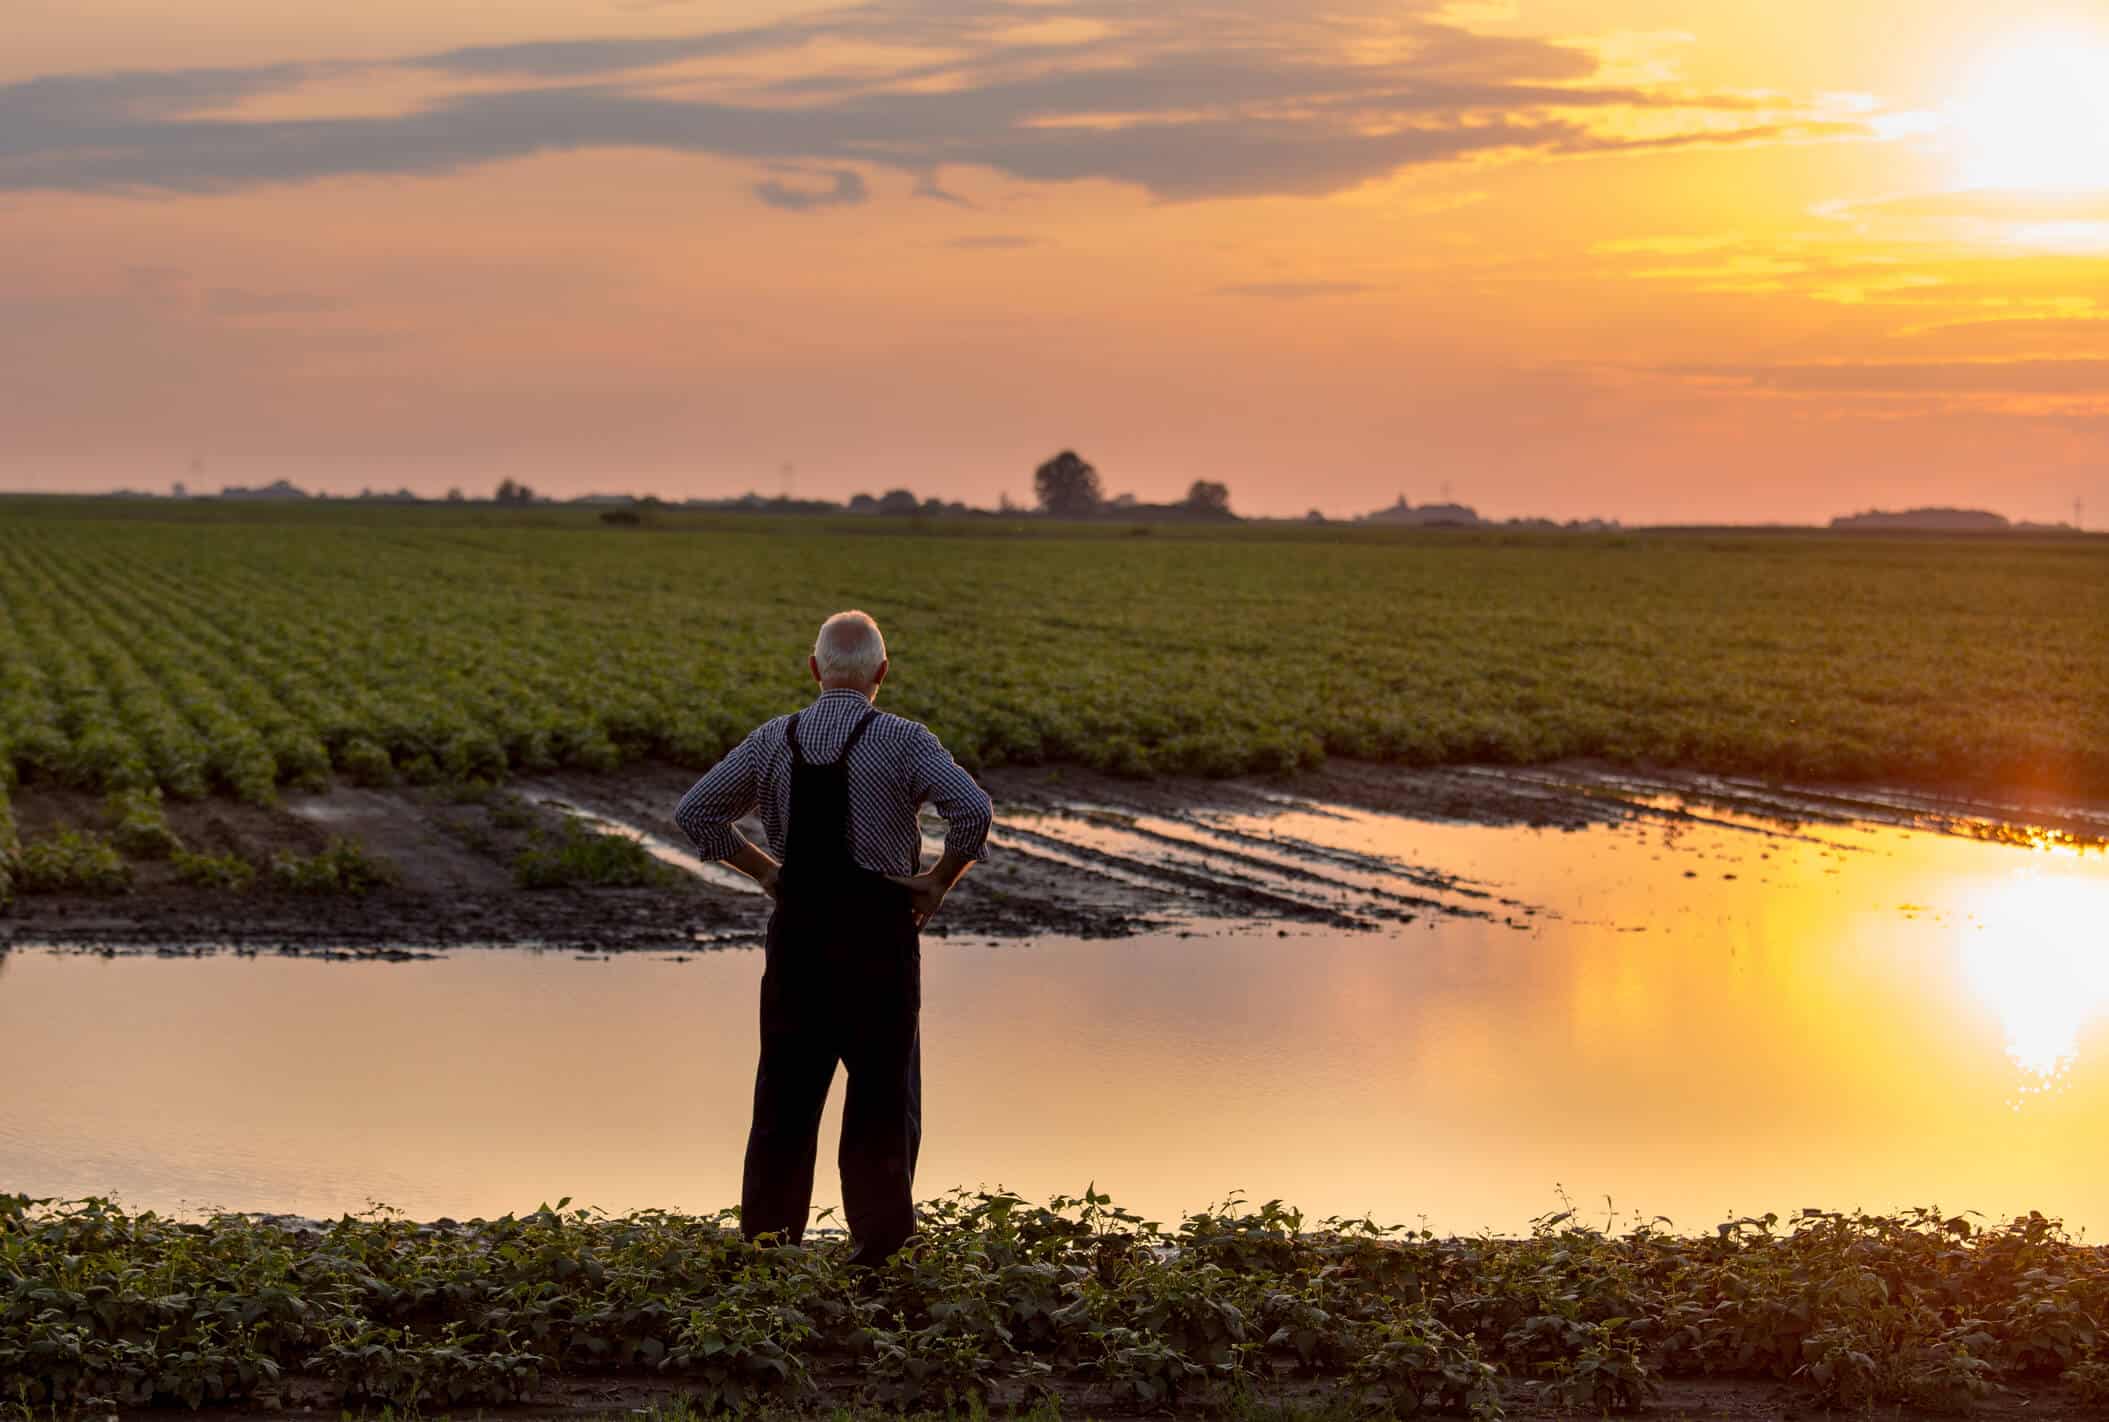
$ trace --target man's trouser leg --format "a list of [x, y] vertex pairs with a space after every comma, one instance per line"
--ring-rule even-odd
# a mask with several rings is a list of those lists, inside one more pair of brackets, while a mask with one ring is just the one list
[[772, 917], [768, 939], [768, 962], [761, 994], [761, 1045], [755, 1085], [753, 1118], [744, 1161], [741, 1217], [743, 1233], [749, 1238], [772, 1232], [794, 1243], [800, 1239], [810, 1211], [820, 1120], [840, 1047], [828, 1022], [817, 1012], [804, 962], [806, 944], [786, 944], [781, 913]]
[[913, 1001], [884, 1012], [883, 1019], [861, 1023], [843, 1053], [848, 1078], [839, 1156], [846, 1221], [858, 1245], [852, 1262], [877, 1264], [898, 1250], [915, 1230], [912, 1188], [921, 1130], [919, 1033]]

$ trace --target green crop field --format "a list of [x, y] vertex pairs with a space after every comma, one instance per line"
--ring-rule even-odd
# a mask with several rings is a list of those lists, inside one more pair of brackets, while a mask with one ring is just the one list
[[1862, 539], [1809, 535], [1415, 535], [1287, 529], [1069, 530], [1027, 521], [914, 524], [656, 516], [646, 528], [611, 527], [582, 510], [292, 508], [13, 499], [0, 503], [0, 783], [23, 795], [44, 784], [269, 799], [283, 785], [493, 779], [524, 769], [658, 760], [705, 767], [756, 722], [807, 697], [803, 654], [822, 615], [853, 604], [877, 615], [895, 659], [886, 705], [930, 723], [969, 766], [1064, 762], [1131, 774], [1275, 772], [1339, 756], [1409, 764], [1592, 757], [1794, 777], [2016, 785], [2087, 794], [2109, 793], [2109, 541]]

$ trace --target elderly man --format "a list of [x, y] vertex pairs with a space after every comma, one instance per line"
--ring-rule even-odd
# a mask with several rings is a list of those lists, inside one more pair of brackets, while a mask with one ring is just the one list
[[[808, 1218], [821, 1113], [838, 1061], [847, 1069], [847, 1087], [839, 1155], [846, 1219], [857, 1246], [851, 1262], [875, 1265], [896, 1251], [914, 1232], [912, 1184], [920, 1137], [919, 931], [982, 851], [992, 814], [989, 798], [923, 725], [874, 708], [889, 667], [881, 631], [867, 613], [846, 610], [823, 623], [808, 664], [822, 692], [805, 710], [761, 725], [687, 792], [674, 817], [705, 858], [723, 861], [754, 879], [773, 900], [761, 994], [761, 1047], [742, 1188], [742, 1230], [798, 1241]], [[933, 804], [949, 824], [942, 857], [922, 870], [918, 809]], [[768, 849], [745, 840], [732, 823], [759, 806]]]

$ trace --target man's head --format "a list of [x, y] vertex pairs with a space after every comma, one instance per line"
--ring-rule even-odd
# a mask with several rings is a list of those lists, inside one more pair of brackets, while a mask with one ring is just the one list
[[823, 689], [852, 689], [874, 698], [888, 671], [885, 641], [875, 621], [863, 611], [851, 610], [834, 614], [821, 625], [809, 663], [812, 673]]

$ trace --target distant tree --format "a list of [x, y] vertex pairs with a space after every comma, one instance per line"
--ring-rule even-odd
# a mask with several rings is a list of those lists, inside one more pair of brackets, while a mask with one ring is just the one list
[[906, 489], [895, 489], [887, 492], [878, 500], [877, 513], [884, 515], [912, 515], [918, 512], [921, 503], [912, 492]]
[[1000, 495], [998, 509], [1001, 514], [1014, 514], [1020, 511], [1018, 506], [1009, 493], [1005, 492]]
[[1138, 502], [1137, 496], [1131, 492], [1123, 492], [1114, 496], [1111, 500], [1107, 502], [1106, 507], [1119, 510], [1132, 509]]
[[849, 512], [859, 514], [876, 514], [879, 510], [879, 501], [868, 493], [858, 493], [851, 498], [848, 505]]
[[1211, 481], [1196, 481], [1191, 485], [1185, 500], [1185, 506], [1192, 512], [1214, 516], [1227, 516], [1230, 512], [1230, 492], [1224, 483]]
[[465, 501], [464, 492], [458, 487], [450, 487], [445, 494], [446, 501], [452, 503], [460, 503]]
[[508, 478], [501, 482], [495, 493], [495, 501], [501, 504], [526, 504], [532, 502], [535, 497], [531, 487]]
[[1306, 513], [1305, 522], [1313, 524], [1323, 524], [1328, 521], [1323, 512], [1316, 508], [1312, 508]]
[[1065, 450], [1039, 466], [1035, 473], [1035, 493], [1042, 510], [1052, 516], [1070, 518], [1088, 517], [1097, 512], [1102, 498], [1100, 479], [1095, 468], [1072, 451]]

